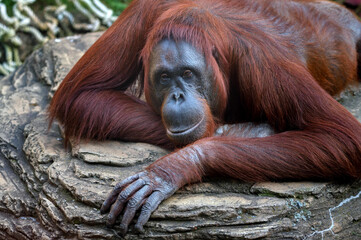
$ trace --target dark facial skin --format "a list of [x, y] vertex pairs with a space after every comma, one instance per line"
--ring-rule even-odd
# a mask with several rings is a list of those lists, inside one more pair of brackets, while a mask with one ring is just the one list
[[165, 39], [155, 46], [152, 52], [150, 60], [149, 85], [152, 90], [148, 101], [155, 111], [161, 114], [168, 136], [176, 145], [181, 146], [191, 143], [203, 136], [207, 128], [207, 118], [205, 104], [211, 107], [214, 112], [217, 105], [213, 74], [210, 67], [206, 63], [204, 56], [191, 45], [183, 41], [177, 42], [171, 40]]
[[[177, 43], [171, 40], [162, 40], [152, 51], [150, 62], [149, 78], [150, 96], [147, 96], [147, 100], [154, 110], [161, 115], [169, 138], [178, 146], [182, 146], [191, 143], [204, 136], [207, 129], [207, 124], [212, 116], [209, 111], [215, 112], [217, 109], [217, 93], [213, 76], [211, 69], [206, 63], [204, 56], [200, 53], [191, 45], [183, 41]], [[125, 235], [131, 222], [134, 217], [137, 210], [142, 207], [142, 209], [134, 229], [140, 232], [143, 232], [143, 227], [150, 217], [151, 214], [163, 200], [168, 198], [184, 184], [174, 180], [173, 182], [167, 181], [156, 175], [151, 171], [146, 170], [124, 180], [116, 185], [114, 189], [103, 204], [101, 210], [102, 213], [109, 211], [107, 226], [113, 226], [120, 213], [124, 214], [119, 226], [121, 235]], [[229, 129], [226, 128], [218, 131], [221, 134]]]

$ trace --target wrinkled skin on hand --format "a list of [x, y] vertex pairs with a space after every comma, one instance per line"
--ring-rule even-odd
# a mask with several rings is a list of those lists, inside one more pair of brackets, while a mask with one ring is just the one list
[[133, 219], [137, 210], [141, 208], [140, 214], [136, 224], [135, 225], [135, 231], [142, 232], [144, 231], [143, 227], [150, 217], [151, 213], [156, 210], [160, 203], [175, 193], [180, 188], [176, 184], [168, 182], [165, 180], [148, 171], [143, 171], [127, 178], [117, 184], [104, 202], [101, 208], [101, 213], [105, 213], [109, 211], [107, 222], [107, 226], [113, 226], [119, 215], [123, 212], [123, 217], [120, 226], [120, 234], [124, 236], [127, 232], [129, 224]]
[[[194, 151], [190, 146], [177, 152], [164, 157], [158, 160], [154, 166], [150, 166], [149, 169], [136, 174], [125, 179], [116, 185], [103, 204], [101, 210], [102, 213], [109, 212], [107, 223], [108, 226], [113, 226], [117, 218], [123, 213], [123, 216], [120, 227], [120, 234], [125, 235], [128, 229], [129, 224], [133, 219], [137, 210], [141, 209], [139, 217], [135, 226], [135, 230], [139, 232], [143, 232], [143, 226], [149, 219], [152, 212], [156, 210], [160, 203], [171, 196], [181, 187], [187, 183], [198, 182], [200, 178], [190, 178], [187, 174], [194, 177], [201, 174], [193, 172], [196, 168], [199, 161], [197, 157], [201, 152]], [[273, 128], [266, 124], [242, 123], [244, 124], [231, 124], [220, 126], [213, 135], [218, 136], [236, 136], [244, 138], [265, 137], [274, 134]], [[172, 172], [178, 172], [177, 177], [171, 177], [172, 181], [166, 180], [155, 173], [154, 167], [164, 170], [164, 166], [168, 167], [167, 171]], [[178, 163], [183, 163], [179, 169], [169, 169], [170, 162], [174, 163], [178, 159], [183, 159]]]

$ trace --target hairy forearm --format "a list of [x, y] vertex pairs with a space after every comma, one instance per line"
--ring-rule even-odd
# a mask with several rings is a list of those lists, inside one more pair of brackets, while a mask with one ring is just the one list
[[173, 148], [167, 136], [160, 117], [153, 112], [147, 104], [136, 98], [119, 91], [112, 91], [93, 92], [84, 92], [75, 100], [70, 108], [65, 119], [60, 119], [65, 128], [65, 133], [67, 137], [103, 140], [106, 139], [115, 139], [129, 141], [137, 141], [149, 143], [168, 148]]
[[336, 129], [328, 128], [330, 129], [322, 129], [310, 131], [290, 131], [264, 138], [239, 139], [235, 138], [217, 138], [209, 139], [200, 143], [200, 148], [204, 157], [200, 159], [201, 164], [207, 173], [217, 173], [226, 174], [232, 177], [247, 181], [287, 180], [320, 179], [326, 180], [333, 179], [354, 178], [361, 177], [360, 142], [354, 140], [352, 135], [347, 135], [342, 133]]
[[244, 138], [228, 136], [222, 137], [213, 137], [202, 139], [189, 146], [158, 160], [148, 168], [167, 179], [183, 184], [200, 181], [205, 175], [227, 175], [231, 177], [250, 182], [276, 180], [301, 180], [308, 179], [323, 180], [357, 178], [361, 178], [361, 148], [360, 125], [354, 120], [355, 131], [348, 130], [339, 125], [331, 123], [301, 131], [289, 131], [262, 138]]

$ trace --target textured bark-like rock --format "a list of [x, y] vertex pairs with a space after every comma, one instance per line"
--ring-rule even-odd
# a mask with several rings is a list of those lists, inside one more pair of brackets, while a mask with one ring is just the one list
[[[118, 181], [139, 171], [153, 161], [167, 153], [164, 149], [141, 143], [123, 143], [114, 141], [81, 143], [70, 150], [64, 149], [59, 127], [55, 124], [48, 130], [46, 108], [50, 98], [60, 82], [80, 56], [101, 34], [98, 33], [52, 41], [32, 55], [21, 68], [9, 77], [0, 80], [0, 179], [0, 239], [118, 239], [117, 228], [109, 229], [105, 227], [105, 216], [100, 214], [99, 209], [107, 194]], [[202, 183], [186, 186], [160, 205], [146, 225], [145, 234], [137, 235], [131, 230], [126, 239], [303, 239], [361, 239], [361, 182], [347, 183], [317, 183], [309, 182], [287, 183], [267, 183], [247, 184], [231, 179], [219, 179], [209, 179]], [[361, 121], [361, 88], [355, 88], [341, 95], [338, 99]]]

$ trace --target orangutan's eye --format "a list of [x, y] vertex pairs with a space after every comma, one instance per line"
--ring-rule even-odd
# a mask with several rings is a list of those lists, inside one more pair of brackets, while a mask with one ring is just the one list
[[192, 71], [190, 70], [185, 70], [183, 74], [183, 78], [188, 78], [192, 77]]
[[169, 77], [168, 74], [164, 73], [162, 73], [160, 77], [160, 82], [163, 84], [167, 83], [169, 81]]

